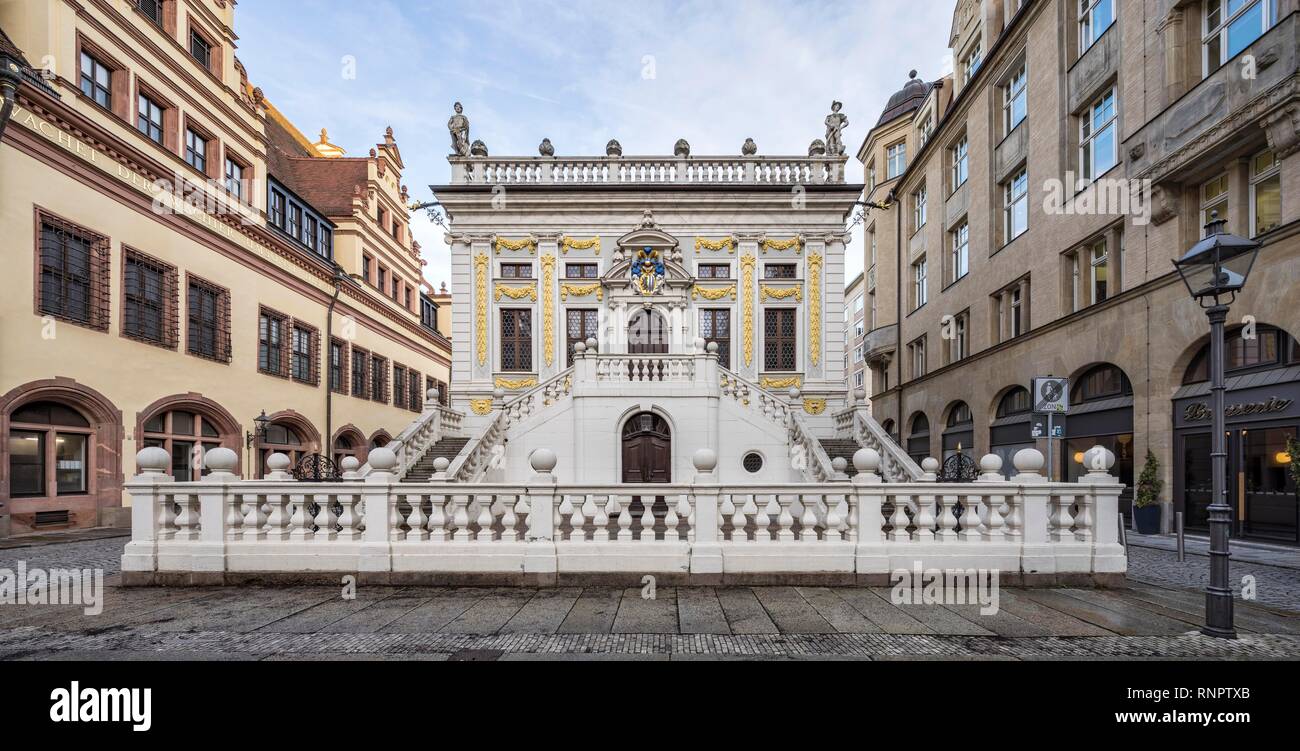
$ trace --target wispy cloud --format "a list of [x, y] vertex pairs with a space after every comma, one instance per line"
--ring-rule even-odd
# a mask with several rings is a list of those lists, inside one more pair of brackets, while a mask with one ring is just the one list
[[[305, 3], [242, 3], [235, 12], [241, 57], [252, 79], [307, 134], [328, 127], [333, 142], [362, 154], [392, 125], [408, 165], [404, 178], [417, 198], [448, 178], [446, 122], [454, 100], [463, 102], [472, 124], [472, 137], [485, 140], [494, 154], [533, 154], [542, 138], [549, 137], [560, 154], [601, 154], [610, 137], [618, 138], [628, 154], [668, 154], [677, 138], [689, 139], [695, 153], [736, 154], [745, 138], [754, 137], [762, 154], [802, 154], [823, 131], [822, 121], [833, 99], [842, 100], [851, 122], [845, 142], [854, 152], [911, 67], [932, 78], [940, 75], [952, 2], [737, 0], [483, 0], [478, 2], [313, 0]], [[412, 226], [429, 264], [426, 275], [435, 286], [449, 278], [449, 256], [439, 228], [418, 216]], [[861, 239], [850, 251], [849, 273], [861, 270]], [[357, 79], [342, 78], [344, 55], [356, 58]], [[861, 179], [861, 166], [851, 161], [851, 178]]]

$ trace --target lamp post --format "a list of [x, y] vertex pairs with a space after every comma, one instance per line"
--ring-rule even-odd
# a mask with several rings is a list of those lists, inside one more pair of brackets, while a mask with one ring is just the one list
[[1206, 591], [1206, 620], [1202, 634], [1222, 638], [1237, 638], [1233, 622], [1233, 595], [1229, 579], [1229, 538], [1232, 521], [1232, 508], [1227, 502], [1224, 397], [1224, 325], [1229, 308], [1237, 293], [1243, 288], [1258, 253], [1259, 243], [1223, 232], [1226, 222], [1213, 213], [1204, 237], [1174, 263], [1190, 294], [1206, 312], [1211, 329], [1209, 363], [1211, 382], [1212, 441], [1211, 455], [1212, 473], [1212, 498], [1208, 509], [1210, 533], [1210, 581]]
[[[263, 409], [260, 415], [254, 419], [255, 428], [253, 432], [246, 432], [246, 452], [251, 456], [251, 449], [256, 442], [265, 438], [268, 426], [271, 421]], [[260, 466], [257, 471], [260, 472]]]

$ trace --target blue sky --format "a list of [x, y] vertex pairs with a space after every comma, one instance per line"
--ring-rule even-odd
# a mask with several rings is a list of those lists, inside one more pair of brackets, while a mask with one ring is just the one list
[[[791, 2], [784, 0], [569, 0], [487, 0], [456, 2], [425, 0], [245, 0], [236, 7], [237, 53], [253, 81], [310, 138], [327, 127], [331, 141], [355, 156], [364, 155], [391, 124], [406, 163], [404, 181], [418, 200], [430, 199], [429, 184], [445, 183], [449, 177], [447, 121], [454, 101], [461, 101], [471, 122], [471, 139], [483, 139], [493, 155], [534, 155], [543, 136], [551, 139], [558, 155], [601, 155], [609, 138], [618, 138], [627, 154], [670, 154], [677, 138], [687, 138], [696, 154], [738, 154], [745, 137], [755, 138], [760, 154], [804, 154], [811, 139], [823, 136], [823, 120], [833, 99], [842, 101], [850, 122], [844, 142], [854, 154], [891, 94], [902, 86], [911, 67], [930, 80], [943, 73], [953, 3], [949, 0], [862, 0]], [[412, 226], [429, 262], [425, 275], [435, 287], [448, 279], [448, 252], [440, 229], [420, 215]], [[861, 233], [850, 249], [850, 273], [861, 271]], [[355, 58], [355, 79], [344, 76], [344, 56]], [[850, 159], [850, 178], [861, 180], [861, 165]]]

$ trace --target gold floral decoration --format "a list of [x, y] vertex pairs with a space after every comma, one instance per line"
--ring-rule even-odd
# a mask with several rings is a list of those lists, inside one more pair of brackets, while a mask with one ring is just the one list
[[760, 379], [760, 387], [767, 389], [787, 389], [793, 387], [802, 387], [802, 379], [798, 376], [779, 378], [765, 376]]
[[535, 239], [530, 237], [520, 240], [510, 240], [499, 237], [495, 239], [495, 250], [498, 254], [503, 250], [515, 251], [528, 249], [530, 253], [536, 254], [537, 247], [537, 243]]
[[777, 288], [766, 285], [760, 285], [762, 299], [765, 303], [769, 297], [775, 299], [786, 299], [792, 297], [799, 301], [802, 301], [802, 287], [797, 287]]
[[601, 245], [599, 236], [592, 237], [584, 240], [581, 240], [567, 236], [564, 236], [561, 241], [561, 249], [562, 253], [567, 254], [570, 249], [577, 250], [583, 250], [594, 249], [595, 255], [600, 255]]
[[696, 251], [705, 250], [716, 251], [726, 249], [730, 253], [735, 253], [735, 246], [732, 238], [728, 237], [720, 240], [710, 240], [697, 236], [695, 244]]
[[540, 262], [542, 267], [543, 300], [542, 305], [543, 311], [544, 357], [547, 366], [553, 365], [554, 357], [554, 276], [556, 259], [554, 255], [548, 255], [542, 257]]
[[498, 376], [495, 380], [495, 387], [510, 390], [517, 390], [535, 386], [539, 383], [536, 378], [531, 377], [513, 380]]
[[822, 341], [821, 300], [821, 274], [824, 258], [821, 254], [813, 253], [808, 257], [809, 283], [810, 355], [812, 365], [818, 365], [820, 358]]
[[728, 287], [712, 288], [706, 288], [702, 287], [697, 284], [692, 288], [692, 299], [703, 298], [707, 300], [714, 301], [721, 299], [729, 295], [734, 300], [737, 296], [737, 288], [735, 284]]
[[500, 301], [504, 296], [514, 300], [519, 300], [525, 298], [529, 298], [536, 303], [538, 298], [536, 286], [518, 287], [513, 287], [503, 284], [497, 284], [495, 288], [495, 297], [496, 301]]
[[479, 365], [485, 365], [487, 360], [487, 299], [488, 295], [487, 282], [487, 272], [490, 260], [486, 254], [480, 254], [474, 258], [475, 270], [475, 312], [477, 335], [477, 356]]
[[825, 412], [827, 405], [827, 399], [823, 398], [806, 398], [803, 402], [803, 408], [806, 413], [810, 415], [820, 415]]
[[796, 236], [787, 240], [778, 240], [764, 239], [761, 244], [762, 252], [766, 253], [768, 250], [781, 251], [795, 249], [797, 254], [801, 254], [803, 246], [804, 240], [802, 236]]
[[470, 400], [469, 403], [472, 412], [477, 415], [486, 415], [490, 413], [492, 409], [493, 400], [490, 398], [484, 399]]
[[561, 297], [562, 301], [567, 301], [570, 294], [576, 297], [583, 297], [595, 293], [597, 300], [603, 300], [603, 289], [600, 283], [595, 283], [588, 285], [579, 285], [567, 283], [561, 283]]
[[740, 262], [744, 292], [742, 308], [742, 318], [744, 358], [746, 366], [752, 364], [754, 345], [754, 335], [753, 331], [754, 321], [754, 296], [753, 289], [756, 259], [753, 255], [746, 255], [741, 258]]

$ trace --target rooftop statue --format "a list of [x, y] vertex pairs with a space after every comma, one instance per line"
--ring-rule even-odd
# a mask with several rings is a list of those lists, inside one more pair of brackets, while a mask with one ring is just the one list
[[449, 119], [448, 126], [452, 142], [453, 156], [467, 157], [471, 155], [471, 147], [469, 139], [469, 120], [463, 113], [463, 106], [457, 101], [454, 105], [455, 114]]
[[757, 146], [752, 138], [747, 138], [742, 146], [742, 155], [747, 156], [752, 156], [756, 154], [757, 150]]
[[555, 152], [554, 148], [549, 138], [544, 138], [539, 146], [539, 152], [541, 156], [550, 157], [554, 156]]
[[840, 112], [843, 103], [835, 100], [832, 104], [832, 112], [825, 119], [826, 129], [825, 146], [827, 156], [843, 156], [845, 152], [845, 147], [842, 140], [842, 132], [848, 124], [848, 118]]
[[606, 146], [606, 155], [612, 157], [617, 156], [621, 157], [623, 153], [623, 149], [620, 143], [615, 139], [611, 139]]
[[682, 158], [690, 156], [690, 144], [684, 139], [680, 139], [675, 143], [674, 155]]

